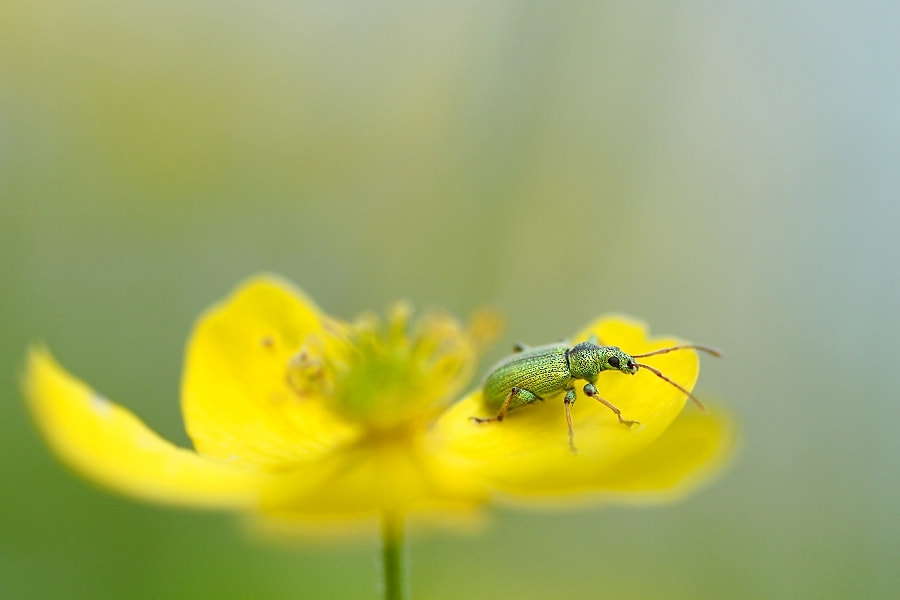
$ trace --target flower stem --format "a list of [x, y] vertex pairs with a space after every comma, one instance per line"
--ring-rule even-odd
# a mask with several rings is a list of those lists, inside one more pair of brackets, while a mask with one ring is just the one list
[[382, 599], [387, 600], [403, 600], [408, 598], [406, 582], [406, 556], [404, 543], [403, 518], [389, 513], [383, 513], [381, 521], [382, 549], [381, 562], [381, 583]]

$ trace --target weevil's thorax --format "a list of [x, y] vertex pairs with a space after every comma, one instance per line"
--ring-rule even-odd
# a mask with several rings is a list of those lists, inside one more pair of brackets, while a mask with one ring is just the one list
[[576, 379], [582, 379], [593, 383], [603, 369], [601, 365], [601, 347], [596, 344], [589, 342], [582, 342], [572, 347], [568, 352], [569, 369], [572, 377]]

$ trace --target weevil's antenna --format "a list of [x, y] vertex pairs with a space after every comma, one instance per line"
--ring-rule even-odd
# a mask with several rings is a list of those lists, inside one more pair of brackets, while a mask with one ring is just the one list
[[[722, 353], [718, 349], [711, 347], [702, 345], [686, 344], [661, 349], [638, 355], [632, 355], [632, 358], [641, 358], [668, 353], [674, 351], [686, 349], [693, 349], [702, 351], [710, 354], [716, 357], [721, 357]], [[695, 402], [701, 410], [706, 411], [706, 406], [689, 391], [679, 384], [670, 379], [657, 369], [648, 365], [635, 362], [636, 366], [644, 368], [650, 371], [660, 378], [669, 383], [684, 393]]]
[[684, 393], [695, 402], [698, 407], [705, 412], [707, 411], [706, 406], [688, 390], [679, 384], [670, 379], [657, 369], [648, 365], [640, 363], [635, 363], [636, 366], [646, 369]]
[[694, 349], [706, 352], [716, 357], [721, 357], [722, 353], [717, 349], [712, 347], [700, 345], [694, 345], [680, 345], [653, 351], [648, 353], [637, 355], [632, 355], [633, 358], [642, 358], [667, 353], [678, 350], [687, 349]]

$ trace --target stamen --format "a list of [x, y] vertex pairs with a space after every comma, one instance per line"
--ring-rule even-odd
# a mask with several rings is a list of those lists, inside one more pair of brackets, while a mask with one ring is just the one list
[[498, 311], [488, 308], [480, 308], [471, 317], [468, 326], [468, 332], [470, 337], [474, 343], [479, 354], [492, 343], [495, 341], [504, 327], [504, 318]]
[[390, 344], [404, 344], [407, 340], [410, 318], [413, 312], [413, 306], [407, 301], [398, 301], [390, 308], [388, 316], [388, 339]]
[[407, 302], [398, 302], [390, 308], [383, 319], [371, 312], [361, 315], [337, 344], [328, 344], [327, 351], [312, 352], [312, 357], [320, 360], [324, 376], [317, 374], [307, 359], [299, 358], [291, 370], [292, 376], [306, 380], [302, 387], [317, 389], [317, 375], [329, 387], [328, 402], [336, 411], [375, 430], [389, 430], [415, 420], [430, 419], [450, 401], [468, 379], [475, 364], [476, 344], [459, 322], [443, 311], [433, 310], [414, 320], [412, 306]]

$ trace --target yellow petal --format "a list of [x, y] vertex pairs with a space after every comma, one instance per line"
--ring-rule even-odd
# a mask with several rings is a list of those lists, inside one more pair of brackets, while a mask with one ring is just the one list
[[[668, 428], [685, 404], [685, 394], [645, 370], [631, 376], [617, 372], [601, 373], [596, 385], [601, 395], [619, 408], [626, 419], [639, 421], [641, 425], [631, 428], [622, 425], [608, 408], [582, 394], [577, 381], [578, 401], [572, 409], [577, 454], [571, 453], [561, 393], [544, 401], [512, 411], [503, 422], [473, 423], [469, 417], [490, 415], [497, 410], [484, 407], [480, 389], [452, 407], [438, 420], [430, 434], [432, 441], [481, 478], [490, 488], [514, 494], [552, 494], [574, 493], [595, 489], [604, 470], [649, 446]], [[575, 338], [575, 342], [592, 334], [597, 335], [603, 344], [619, 346], [631, 354], [639, 354], [679, 343], [674, 339], [648, 339], [642, 325], [617, 318], [598, 320]], [[644, 359], [689, 390], [694, 386], [699, 370], [699, 359], [694, 351], [686, 350]]]
[[262, 475], [236, 466], [201, 457], [191, 451], [177, 447], [158, 436], [127, 410], [110, 402], [62, 369], [45, 349], [34, 348], [29, 353], [24, 386], [34, 418], [49, 443], [63, 461], [80, 473], [101, 484], [142, 499], [200, 507], [240, 508], [256, 504], [263, 481]]
[[276, 467], [300, 463], [354, 435], [354, 429], [326, 410], [322, 402], [310, 401], [290, 386], [288, 375], [291, 361], [304, 345], [327, 337], [329, 322], [310, 301], [288, 283], [274, 276], [262, 276], [243, 283], [225, 302], [210, 309], [198, 320], [188, 345], [182, 388], [182, 408], [187, 430], [198, 452], [206, 455]]
[[287, 518], [371, 517], [387, 513], [404, 514], [450, 510], [455, 511], [465, 510], [482, 503], [486, 499], [483, 486], [474, 487], [467, 474], [458, 472], [438, 454], [430, 452], [414, 439], [385, 437], [381, 439], [373, 439], [330, 453], [319, 460], [306, 463], [299, 470], [280, 472], [267, 489], [263, 509], [265, 514]]
[[610, 501], [645, 502], [649, 503], [676, 500], [686, 495], [710, 479], [726, 465], [734, 454], [735, 444], [735, 434], [733, 422], [728, 416], [718, 413], [705, 414], [694, 411], [681, 414], [662, 436], [641, 451], [609, 467], [599, 479], [601, 484], [595, 486], [596, 496]]

